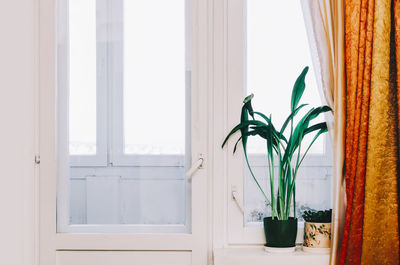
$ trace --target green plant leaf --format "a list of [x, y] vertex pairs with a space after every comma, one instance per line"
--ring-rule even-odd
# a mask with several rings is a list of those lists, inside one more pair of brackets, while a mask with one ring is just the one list
[[293, 111], [292, 112], [287, 118], [282, 126], [281, 131], [280, 129], [280, 133], [282, 136], [286, 128], [290, 121], [293, 121], [294, 118], [301, 108], [304, 108], [302, 107], [309, 105], [307, 104], [302, 104]]
[[230, 137], [235, 133], [240, 130], [244, 132], [242, 135], [247, 131], [249, 126], [251, 125], [264, 126], [268, 126], [264, 123], [256, 120], [245, 120], [244, 118], [244, 121], [235, 126], [229, 133], [225, 139], [222, 145], [222, 149], [223, 148]]
[[287, 142], [287, 140], [285, 136], [277, 131], [273, 125], [272, 120], [271, 122], [271, 118], [269, 118], [265, 115], [259, 112], [254, 112], [254, 114], [258, 115], [264, 119], [267, 123], [270, 127], [271, 126], [272, 131], [275, 135], [275, 137], [279, 138], [285, 141], [286, 144]]
[[305, 134], [305, 131], [308, 127], [310, 122], [321, 114], [326, 112], [331, 111], [331, 108], [327, 106], [319, 106], [321, 107], [313, 108], [306, 113], [303, 117], [298, 123], [294, 131], [292, 136], [290, 137], [286, 151], [283, 160], [285, 161], [290, 158], [291, 158], [293, 154], [297, 149], [301, 143], [302, 140]]
[[244, 104], [243, 108], [246, 108], [248, 112], [252, 117], [254, 120], [254, 112], [252, 106], [251, 101], [254, 97], [254, 94], [250, 94], [250, 95], [246, 97], [243, 101]]
[[235, 154], [237, 147], [238, 143], [241, 141], [242, 137], [241, 135], [238, 140], [236, 142], [234, 146], [233, 154], [234, 152]]
[[292, 112], [296, 109], [299, 102], [304, 92], [305, 88], [305, 78], [309, 68], [307, 65], [303, 70], [299, 76], [296, 80], [292, 91], [291, 104], [291, 112]]
[[304, 135], [305, 135], [317, 130], [322, 130], [327, 131], [327, 126], [326, 122], [321, 122], [323, 123], [314, 124], [316, 125], [311, 126], [304, 130]]
[[[332, 209], [330, 209], [328, 210], [321, 211], [311, 210], [305, 211], [302, 215], [303, 218], [306, 222], [323, 223], [330, 223], [332, 218]], [[323, 224], [321, 226], [321, 228], [325, 228], [325, 225]], [[314, 228], [314, 225], [312, 225], [310, 226]]]

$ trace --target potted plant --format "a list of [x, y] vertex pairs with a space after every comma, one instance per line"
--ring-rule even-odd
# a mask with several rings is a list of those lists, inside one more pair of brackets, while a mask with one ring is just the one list
[[[294, 251], [297, 229], [296, 205], [295, 200], [295, 182], [298, 170], [311, 146], [319, 136], [327, 131], [327, 124], [323, 122], [311, 125], [311, 122], [321, 114], [331, 110], [328, 106], [322, 106], [310, 109], [296, 124], [294, 119], [301, 109], [307, 106], [307, 104], [298, 105], [305, 89], [305, 77], [308, 71], [306, 66], [297, 79], [292, 90], [291, 101], [291, 112], [279, 130], [273, 124], [271, 116], [267, 116], [262, 113], [253, 110], [251, 102], [254, 96], [253, 93], [244, 99], [241, 111], [240, 123], [231, 130], [223, 142], [222, 149], [227, 142], [236, 132], [240, 131], [241, 135], [239, 139], [235, 142], [233, 153], [235, 153], [238, 144], [241, 140], [243, 146], [244, 156], [251, 175], [272, 211], [272, 216], [264, 218], [264, 228], [266, 239], [266, 249], [272, 251], [272, 248], [279, 248], [279, 252], [285, 248], [289, 251]], [[265, 191], [261, 186], [254, 174], [248, 160], [247, 149], [247, 141], [249, 136], [257, 136], [265, 139], [269, 174], [270, 197], [268, 197]], [[311, 135], [311, 133], [315, 133], [310, 144], [306, 146], [302, 146], [303, 140], [305, 136]], [[275, 174], [273, 168], [276, 163], [278, 167], [277, 183], [275, 183]]]
[[308, 252], [329, 253], [330, 249], [331, 235], [331, 226], [332, 210], [318, 211], [313, 211], [315, 210], [306, 211], [301, 215], [305, 221], [304, 228], [304, 234], [303, 251]]

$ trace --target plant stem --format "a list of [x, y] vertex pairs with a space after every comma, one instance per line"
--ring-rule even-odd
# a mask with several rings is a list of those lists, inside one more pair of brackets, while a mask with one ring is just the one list
[[275, 200], [274, 193], [274, 175], [273, 158], [273, 153], [272, 156], [268, 153], [267, 157], [268, 159], [269, 172], [270, 180], [271, 198], [272, 219], [274, 219], [276, 210]]
[[279, 147], [278, 149], [279, 167], [279, 179], [278, 194], [280, 213], [280, 220], [284, 220], [285, 213], [284, 210], [285, 206], [284, 202], [283, 191], [284, 180], [282, 174], [282, 162], [281, 151]]
[[293, 197], [293, 203], [294, 217], [296, 220], [296, 197], [295, 199], [296, 189], [294, 184]]
[[262, 193], [264, 197], [268, 204], [272, 204], [271, 203], [268, 199], [265, 193], [261, 187], [258, 181], [253, 173], [253, 172], [250, 166], [247, 155], [247, 153], [244, 149], [245, 158], [247, 165], [251, 174], [253, 178], [256, 183], [256, 184]]
[[[301, 153], [301, 140], [298, 148], [298, 152], [297, 159], [294, 171], [293, 171], [291, 184], [289, 188], [290, 188], [289, 193], [289, 195], [287, 199], [287, 203], [288, 203], [286, 208], [287, 212], [287, 215], [289, 215], [290, 209], [291, 199], [293, 194], [293, 190], [295, 185], [295, 181], [297, 174], [299, 166], [299, 164]], [[295, 207], [295, 203], [294, 206], [294, 211], [296, 211]]]

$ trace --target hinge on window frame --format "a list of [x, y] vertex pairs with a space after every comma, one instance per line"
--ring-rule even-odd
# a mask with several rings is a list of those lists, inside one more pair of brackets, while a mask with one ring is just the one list
[[40, 155], [35, 155], [34, 160], [35, 164], [38, 165], [40, 164]]

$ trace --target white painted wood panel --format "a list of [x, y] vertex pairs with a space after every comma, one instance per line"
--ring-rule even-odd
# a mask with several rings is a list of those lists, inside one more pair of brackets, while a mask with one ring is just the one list
[[37, 91], [37, 23], [38, 15], [36, 11], [36, 1], [30, 0], [20, 0], [6, 1], [2, 0], [0, 4], [0, 112], [1, 129], [0, 134], [0, 164], [1, 168], [0, 203], [1, 214], [0, 223], [2, 230], [0, 240], [0, 264], [21, 265], [34, 265], [35, 219], [34, 209], [35, 205], [35, 174], [34, 156], [35, 152], [35, 102]]
[[301, 251], [301, 247], [297, 247], [295, 252], [291, 253], [274, 254], [265, 252], [263, 248], [257, 247], [252, 248], [236, 248], [216, 249], [214, 252], [214, 265], [249, 265], [247, 264], [256, 265], [303, 265], [325, 265], [329, 264], [329, 254], [312, 254]]
[[191, 265], [191, 252], [186, 252], [152, 251], [58, 251], [56, 257], [57, 265], [113, 265], [159, 265], [163, 264], [174, 265]]

